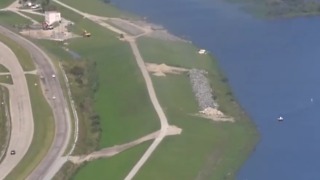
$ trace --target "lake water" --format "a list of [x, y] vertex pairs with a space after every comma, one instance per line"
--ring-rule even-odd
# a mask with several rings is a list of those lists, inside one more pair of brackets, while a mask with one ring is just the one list
[[[218, 0], [112, 0], [113, 4], [121, 8], [147, 18], [152, 22], [160, 24], [176, 35], [186, 37], [199, 47], [207, 49], [217, 58], [220, 66], [227, 76], [232, 87], [235, 95], [240, 103], [253, 119], [256, 124], [261, 135], [261, 140], [255, 151], [241, 169], [237, 177], [240, 180], [320, 180], [320, 159], [319, 155], [320, 149], [320, 17], [279, 20], [259, 20], [239, 10], [237, 6], [224, 3]], [[276, 120], [280, 115], [284, 117], [284, 122], [280, 123]]]

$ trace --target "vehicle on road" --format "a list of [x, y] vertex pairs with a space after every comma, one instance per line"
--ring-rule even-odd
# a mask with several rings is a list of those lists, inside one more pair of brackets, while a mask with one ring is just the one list
[[10, 154], [13, 155], [17, 154], [16, 153], [16, 151], [15, 150], [11, 150]]

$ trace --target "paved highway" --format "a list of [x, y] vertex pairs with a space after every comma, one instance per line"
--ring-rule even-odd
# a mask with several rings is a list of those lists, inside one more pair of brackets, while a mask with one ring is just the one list
[[[56, 73], [55, 69], [49, 57], [38, 47], [28, 40], [16, 34], [1, 26], [0, 27], [0, 33], [1, 33], [9, 37], [18, 43], [26, 49], [31, 55], [37, 67], [37, 71], [39, 75], [43, 77], [41, 81], [41, 84], [44, 94], [48, 101], [53, 111], [55, 122], [55, 136], [51, 147], [49, 151], [41, 162], [35, 170], [31, 173], [27, 179], [34, 180], [39, 180], [48, 179], [48, 175], [53, 176], [60, 168], [67, 159], [63, 154], [67, 147], [70, 138], [71, 126], [69, 109], [60, 84], [58, 78], [53, 78], [52, 75]], [[51, 98], [55, 95], [55, 99]], [[25, 140], [22, 137], [21, 141]]]

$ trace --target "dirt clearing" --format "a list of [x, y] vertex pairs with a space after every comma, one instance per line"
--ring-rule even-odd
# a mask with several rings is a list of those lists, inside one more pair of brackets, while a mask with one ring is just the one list
[[165, 64], [159, 64], [149, 63], [145, 63], [146, 67], [149, 73], [150, 72], [156, 76], [166, 76], [166, 74], [182, 74], [184, 72], [188, 72], [189, 70], [184, 68], [169, 66]]

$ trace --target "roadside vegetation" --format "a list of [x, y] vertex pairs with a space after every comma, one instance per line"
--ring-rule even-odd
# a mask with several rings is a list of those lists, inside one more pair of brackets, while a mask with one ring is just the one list
[[158, 40], [150, 38], [142, 38], [138, 40], [140, 50], [146, 62], [159, 63], [165, 63], [169, 65], [187, 68], [194, 68], [205, 69], [208, 73], [208, 77], [213, 90], [215, 99], [218, 103], [221, 111], [235, 118], [236, 123], [214, 122], [211, 120], [198, 117], [195, 115], [199, 110], [197, 102], [193, 93], [189, 79], [187, 74], [177, 75], [168, 75], [165, 77], [152, 77], [157, 95], [162, 106], [165, 107], [169, 122], [183, 129], [182, 135], [166, 138], [153, 155], [137, 175], [135, 179], [220, 179], [234, 179], [237, 171], [249, 155], [258, 139], [258, 135], [253, 124], [235, 101], [226, 79], [219, 70], [216, 61], [209, 55], [199, 55], [196, 48], [191, 44]]
[[0, 86], [0, 99], [1, 103], [0, 108], [0, 162], [1, 162], [4, 156], [3, 156], [5, 152], [8, 145], [8, 142], [10, 134], [10, 120], [11, 122], [10, 115], [9, 92], [7, 88], [3, 86]]
[[13, 84], [13, 81], [11, 75], [0, 75], [0, 83], [11, 84]]
[[[30, 173], [40, 162], [43, 158], [49, 149], [51, 145], [54, 135], [55, 130], [54, 127], [54, 120], [52, 111], [49, 105], [43, 95], [40, 85], [39, 78], [35, 75], [31, 75], [27, 74], [26, 77], [27, 79], [32, 108], [34, 120], [34, 125], [35, 133], [32, 142], [28, 151], [21, 161], [6, 178], [7, 180], [16, 179], [25, 179]], [[37, 82], [38, 86], [33, 85]]]
[[[17, 57], [24, 71], [30, 71], [35, 70], [35, 66], [29, 53], [29, 52], [20, 45], [14, 41], [7, 37], [1, 34], [0, 35], [0, 41], [8, 46], [14, 53]], [[0, 17], [0, 23], [1, 21], [1, 15]]]

